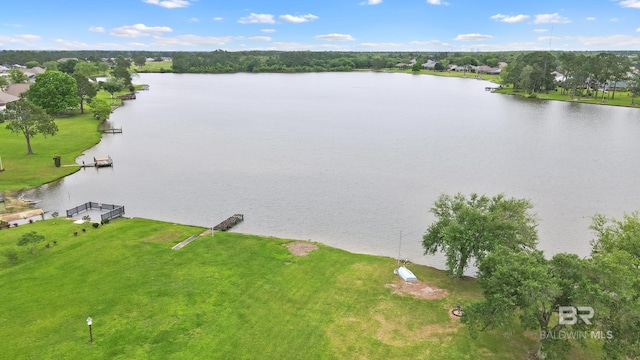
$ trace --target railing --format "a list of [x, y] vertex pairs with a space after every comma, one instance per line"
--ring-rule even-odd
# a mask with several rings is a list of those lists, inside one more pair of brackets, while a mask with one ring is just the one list
[[88, 202], [66, 211], [66, 216], [70, 218], [76, 215], [81, 212], [93, 209], [105, 210], [109, 210], [109, 211], [101, 215], [101, 220], [110, 220], [119, 217], [123, 216], [125, 212], [124, 206], [115, 205], [111, 204], [105, 204], [93, 202]]

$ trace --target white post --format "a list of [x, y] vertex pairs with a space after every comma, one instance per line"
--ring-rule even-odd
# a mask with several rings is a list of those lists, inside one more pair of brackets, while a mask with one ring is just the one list
[[0, 171], [4, 171], [1, 158], [0, 156]]

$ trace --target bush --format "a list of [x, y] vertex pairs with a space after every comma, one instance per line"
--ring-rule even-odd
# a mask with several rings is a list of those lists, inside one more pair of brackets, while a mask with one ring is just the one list
[[100, 224], [98, 223], [92, 223], [93, 228], [98, 228]]

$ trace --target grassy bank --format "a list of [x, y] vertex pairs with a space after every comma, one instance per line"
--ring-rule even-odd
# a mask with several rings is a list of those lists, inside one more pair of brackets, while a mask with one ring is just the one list
[[572, 97], [569, 93], [563, 93], [562, 89], [558, 87], [555, 91], [551, 91], [547, 93], [539, 93], [531, 94], [523, 92], [519, 90], [515, 90], [511, 87], [505, 87], [496, 91], [498, 93], [507, 94], [540, 99], [592, 104], [631, 107], [640, 107], [640, 98], [632, 99], [631, 94], [626, 91], [617, 91], [612, 99], [613, 93], [605, 94], [604, 100], [602, 97], [602, 93], [600, 92], [597, 98], [590, 96], [576, 96]]
[[[409, 265], [419, 278], [449, 291], [449, 296], [440, 300], [427, 300], [395, 294], [390, 286], [399, 279], [392, 273], [394, 259], [354, 254], [324, 246], [304, 257], [294, 257], [284, 245], [288, 240], [224, 233], [203, 237], [178, 251], [170, 250], [174, 244], [205, 229], [141, 219], [124, 219], [93, 229], [58, 218], [1, 231], [0, 252], [13, 248], [22, 233], [33, 230], [46, 235], [45, 243], [58, 243], [47, 248], [41, 243], [34, 256], [21, 247], [18, 262], [11, 266], [5, 258], [0, 259], [0, 288], [7, 289], [0, 304], [0, 347], [5, 358], [71, 359], [78, 358], [114, 359], [153, 358], [194, 359], [199, 358], [330, 359], [376, 359], [479, 358], [504, 359], [521, 358], [535, 343], [516, 328], [509, 337], [488, 333], [473, 341], [458, 320], [450, 317], [447, 310], [481, 296], [475, 281], [452, 282], [442, 272], [423, 266]], [[94, 344], [90, 344], [85, 318], [93, 317]]]
[[2, 146], [0, 153], [5, 171], [0, 172], [0, 191], [20, 190], [41, 185], [52, 181], [70, 174], [78, 170], [76, 166], [67, 167], [63, 166], [58, 168], [54, 166], [53, 156], [61, 156], [62, 165], [75, 164], [74, 158], [82, 154], [83, 150], [90, 148], [100, 141], [100, 134], [97, 128], [98, 122], [88, 112], [83, 115], [74, 115], [69, 117], [56, 119], [59, 130], [56, 135], [45, 137], [38, 135], [31, 139], [34, 155], [27, 155], [26, 141], [23, 135], [10, 132], [6, 129], [4, 124], [0, 125], [0, 142]]

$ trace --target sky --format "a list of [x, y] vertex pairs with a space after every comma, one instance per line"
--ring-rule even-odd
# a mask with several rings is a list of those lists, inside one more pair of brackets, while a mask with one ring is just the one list
[[354, 51], [478, 51], [557, 50], [640, 50], [640, 0], [584, 0], [578, 1], [548, 0], [289, 0], [112, 0], [108, 1], [50, 0], [1, 0], [0, 5], [0, 50], [134, 50], [157, 51], [269, 50]]

